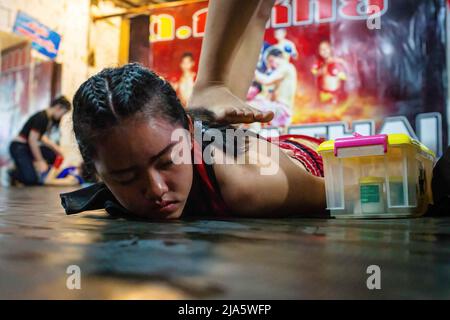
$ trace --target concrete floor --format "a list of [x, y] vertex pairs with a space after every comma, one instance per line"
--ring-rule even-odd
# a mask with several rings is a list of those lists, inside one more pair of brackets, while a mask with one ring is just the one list
[[[24, 188], [20, 189], [0, 189], [0, 298], [89, 299], [173, 299], [184, 298], [229, 299], [295, 299], [326, 298], [360, 299], [387, 298], [450, 298], [450, 219], [375, 220], [371, 221], [316, 220], [306, 219], [256, 220], [245, 219], [222, 221], [206, 220], [151, 223], [111, 219], [99, 211], [77, 216], [66, 216], [59, 202], [58, 193], [69, 190], [62, 188]], [[81, 267], [81, 290], [70, 290], [66, 288], [67, 269], [71, 264]], [[368, 265], [378, 265], [381, 269], [381, 290], [367, 290], [366, 281], [369, 276], [366, 272]]]

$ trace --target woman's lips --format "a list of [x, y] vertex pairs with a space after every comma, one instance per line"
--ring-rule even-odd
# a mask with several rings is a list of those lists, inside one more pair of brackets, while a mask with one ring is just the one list
[[175, 201], [163, 201], [159, 203], [158, 204], [155, 209], [158, 211], [158, 212], [167, 214], [172, 213], [178, 208], [179, 202]]
[[173, 213], [178, 209], [179, 209], [182, 202], [178, 200], [149, 200], [145, 199], [146, 203], [145, 207], [147, 208], [146, 211], [151, 214], [156, 216], [163, 215], [169, 215]]

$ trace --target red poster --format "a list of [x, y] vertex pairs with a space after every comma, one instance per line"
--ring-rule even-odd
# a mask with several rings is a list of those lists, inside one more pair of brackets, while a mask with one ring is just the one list
[[192, 91], [192, 87], [196, 76], [206, 21], [208, 1], [201, 1], [199, 2], [182, 2], [177, 6], [173, 6], [166, 8], [154, 9], [151, 14], [150, 25], [150, 35], [152, 58], [151, 56], [152, 67], [157, 73], [163, 76], [170, 81], [176, 90], [181, 101], [185, 104]]
[[[447, 120], [446, 106], [447, 97], [446, 28], [447, 0], [396, 1], [390, 0], [345, 1], [335, 0], [280, 0], [272, 11], [272, 16], [268, 26], [253, 84], [248, 93], [249, 103], [259, 108], [275, 111], [276, 116], [270, 125], [284, 131], [334, 138], [347, 135], [354, 131], [364, 134], [403, 132], [419, 139], [440, 155], [446, 139], [442, 139], [447, 130], [443, 123]], [[183, 103], [189, 97], [196, 74], [207, 13], [208, 1], [181, 1], [178, 5], [167, 7], [155, 7], [151, 13], [151, 40], [153, 69], [169, 80], [174, 85]]]

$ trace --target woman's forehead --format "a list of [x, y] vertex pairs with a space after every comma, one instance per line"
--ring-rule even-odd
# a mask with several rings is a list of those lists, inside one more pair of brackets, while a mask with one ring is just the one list
[[157, 154], [172, 142], [172, 132], [179, 127], [166, 121], [151, 121], [126, 121], [110, 129], [97, 139], [97, 158], [107, 164], [113, 164], [119, 162], [134, 162], [143, 159], [147, 159]]

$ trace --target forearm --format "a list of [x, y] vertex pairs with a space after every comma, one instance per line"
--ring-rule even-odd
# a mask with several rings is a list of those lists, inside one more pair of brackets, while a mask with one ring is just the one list
[[55, 143], [48, 138], [49, 137], [43, 136], [41, 141], [46, 145], [49, 147], [54, 151], [59, 154], [61, 153], [60, 147]]
[[33, 139], [31, 139], [28, 141], [33, 157], [34, 157], [34, 161], [44, 161], [43, 155], [42, 155], [38, 141]]
[[252, 81], [254, 77], [254, 74], [260, 54], [265, 35], [267, 21], [269, 20], [272, 9], [275, 3], [275, 0], [260, 0], [258, 7], [242, 37], [242, 40], [239, 45], [235, 56], [232, 62], [231, 68], [227, 75], [226, 85], [236, 96], [243, 100], [246, 100], [247, 94]]
[[[196, 87], [206, 86], [212, 83], [226, 84], [227, 75], [233, 65], [233, 61], [239, 50], [240, 45], [245, 41], [244, 34], [248, 26], [252, 24], [252, 19], [262, 2], [272, 1], [274, 0], [248, 0], [244, 1], [240, 0], [211, 0], [209, 5], [205, 36], [203, 41]], [[253, 72], [255, 66], [249, 66]], [[259, 52], [260, 45], [257, 46]]]
[[78, 185], [78, 181], [75, 177], [71, 176], [67, 176], [66, 178], [62, 178], [58, 179], [53, 177], [46, 179], [45, 184], [45, 185], [50, 186], [71, 186]]

